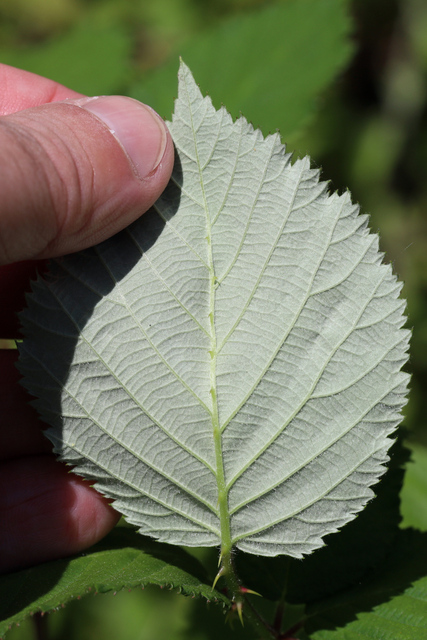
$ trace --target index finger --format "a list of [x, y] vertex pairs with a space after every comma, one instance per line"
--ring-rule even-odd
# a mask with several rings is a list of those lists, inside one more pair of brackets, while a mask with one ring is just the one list
[[74, 98], [82, 97], [82, 94], [73, 91], [56, 82], [30, 72], [18, 69], [5, 64], [0, 64], [0, 116], [10, 114], [25, 109], [53, 102]]

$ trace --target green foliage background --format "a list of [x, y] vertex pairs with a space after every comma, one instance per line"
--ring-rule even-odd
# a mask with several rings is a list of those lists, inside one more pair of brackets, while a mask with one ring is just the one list
[[[427, 5], [424, 0], [275, 0], [155, 0], [0, 0], [0, 61], [45, 75], [87, 94], [122, 93], [143, 99], [169, 118], [176, 89], [178, 54], [189, 64], [203, 91], [209, 91], [217, 108], [222, 100], [236, 117], [240, 110], [266, 133], [279, 127], [284, 140], [298, 157], [308, 153], [335, 190], [350, 189], [353, 197], [371, 217], [371, 227], [381, 233], [382, 248], [405, 284], [403, 294], [408, 300], [409, 326], [414, 329], [409, 369], [413, 375], [411, 399], [405, 419], [414, 460], [407, 464], [402, 499], [403, 524], [427, 531], [427, 171]], [[221, 608], [153, 588], [86, 598], [38, 621], [49, 626], [49, 637], [71, 640], [99, 639], [202, 640], [225, 636]], [[292, 43], [282, 38], [281, 7], [291, 5], [295, 21]], [[31, 619], [8, 632], [7, 640], [29, 640], [38, 636]], [[351, 21], [334, 23], [339, 8], [348, 12]], [[236, 626], [230, 638], [248, 637]], [[312, 41], [310, 28], [318, 29], [318, 40]], [[297, 50], [298, 58], [288, 59]]]

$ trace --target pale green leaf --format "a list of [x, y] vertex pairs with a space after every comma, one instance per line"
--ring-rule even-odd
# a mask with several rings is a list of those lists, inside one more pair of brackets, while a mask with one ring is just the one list
[[242, 118], [234, 123], [224, 107], [216, 112], [209, 98], [203, 98], [185, 64], [179, 72], [179, 96], [170, 130], [178, 152], [172, 182], [151, 210], [124, 232], [93, 249], [56, 261], [47, 280], [38, 280], [23, 318], [25, 335], [21, 364], [26, 386], [39, 398], [36, 405], [51, 427], [48, 434], [62, 458], [95, 483], [142, 533], [176, 545], [232, 547], [263, 555], [287, 554], [298, 558], [322, 545], [322, 537], [351, 520], [373, 495], [370, 487], [380, 476], [405, 397], [407, 376], [399, 371], [406, 358], [408, 332], [401, 329], [404, 319], [399, 285], [378, 251], [378, 237], [367, 232], [367, 216], [360, 216], [348, 194], [330, 196], [306, 158], [292, 164], [277, 134], [265, 138]]
[[287, 603], [310, 604], [344, 591], [359, 583], [363, 577], [372, 573], [373, 567], [378, 567], [391, 553], [399, 534], [400, 510], [399, 492], [401, 488], [404, 471], [402, 466], [406, 461], [408, 453], [398, 439], [389, 452], [390, 458], [387, 472], [379, 484], [374, 487], [376, 496], [357, 517], [342, 530], [339, 535], [331, 535], [325, 539], [325, 545], [302, 561], [284, 556], [272, 558], [241, 554], [236, 556], [236, 570], [244, 585], [272, 600], [279, 600], [285, 592]]

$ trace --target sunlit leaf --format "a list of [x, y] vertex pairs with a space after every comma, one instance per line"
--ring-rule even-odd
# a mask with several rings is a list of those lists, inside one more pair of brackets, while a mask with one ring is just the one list
[[56, 261], [48, 278], [37, 282], [23, 318], [26, 339], [21, 350], [21, 369], [41, 415], [51, 426], [48, 433], [62, 459], [75, 466], [76, 472], [88, 477], [141, 532], [165, 542], [194, 546], [234, 546], [254, 554], [302, 556], [322, 545], [322, 538], [351, 520], [373, 495], [370, 487], [383, 472], [392, 432], [399, 422], [408, 378], [399, 369], [406, 360], [408, 332], [402, 329], [404, 301], [399, 300], [400, 287], [387, 264], [382, 264], [376, 235], [368, 233], [366, 216], [361, 216], [348, 195], [329, 194], [307, 158], [292, 164], [277, 134], [265, 138], [242, 118], [234, 122], [224, 108], [216, 112], [209, 98], [203, 98], [185, 64], [179, 73], [179, 96], [170, 130], [178, 152], [172, 182], [151, 210], [127, 230], [96, 248]]

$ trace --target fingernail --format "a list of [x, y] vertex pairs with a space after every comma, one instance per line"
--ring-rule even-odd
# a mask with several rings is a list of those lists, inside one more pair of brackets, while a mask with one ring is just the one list
[[95, 114], [105, 123], [118, 140], [128, 155], [138, 176], [143, 180], [157, 168], [164, 154], [167, 141], [167, 131], [165, 123], [156, 112], [149, 107], [131, 98], [120, 96], [101, 96], [101, 97], [77, 99], [72, 102]]

